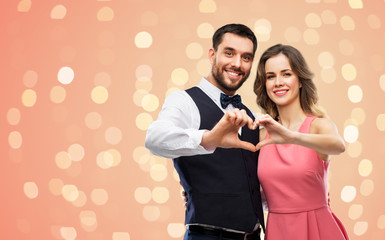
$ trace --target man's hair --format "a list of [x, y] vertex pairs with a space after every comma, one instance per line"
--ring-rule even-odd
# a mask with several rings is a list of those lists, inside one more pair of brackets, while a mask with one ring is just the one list
[[216, 31], [213, 36], [212, 40], [213, 44], [213, 48], [216, 52], [218, 46], [222, 41], [223, 37], [225, 33], [230, 33], [243, 37], [245, 37], [251, 40], [253, 44], [253, 57], [257, 48], [257, 39], [252, 30], [248, 27], [242, 24], [227, 24], [216, 30]]

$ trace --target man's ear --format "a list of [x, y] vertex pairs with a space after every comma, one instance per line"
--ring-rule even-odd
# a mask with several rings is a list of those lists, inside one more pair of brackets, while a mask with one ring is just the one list
[[210, 62], [211, 65], [213, 65], [215, 56], [215, 50], [212, 48], [211, 48], [208, 53], [208, 58]]

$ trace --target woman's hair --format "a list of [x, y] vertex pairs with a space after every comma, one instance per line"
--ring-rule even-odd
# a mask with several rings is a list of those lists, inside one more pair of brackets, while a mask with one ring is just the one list
[[266, 89], [266, 76], [265, 67], [267, 60], [277, 55], [282, 54], [288, 58], [292, 70], [298, 77], [299, 81], [302, 86], [300, 89], [300, 104], [302, 109], [306, 114], [313, 115], [320, 117], [324, 117], [324, 113], [316, 106], [318, 99], [316, 86], [312, 80], [313, 75], [301, 53], [294, 47], [287, 45], [278, 44], [271, 47], [264, 52], [259, 60], [256, 77], [254, 84], [254, 91], [257, 96], [257, 104], [268, 114], [274, 118], [278, 118], [278, 112], [276, 104], [268, 97]]

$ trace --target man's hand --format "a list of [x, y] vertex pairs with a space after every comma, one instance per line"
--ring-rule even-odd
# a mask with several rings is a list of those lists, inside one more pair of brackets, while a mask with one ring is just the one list
[[227, 148], [240, 148], [255, 152], [257, 147], [250, 143], [245, 141], [241, 141], [238, 136], [239, 129], [247, 124], [250, 129], [255, 129], [256, 127], [253, 121], [247, 114], [245, 110], [240, 110], [236, 108], [234, 111], [230, 111], [226, 112], [219, 122], [215, 125], [213, 129], [204, 133], [202, 139], [201, 145], [208, 149], [216, 147]]

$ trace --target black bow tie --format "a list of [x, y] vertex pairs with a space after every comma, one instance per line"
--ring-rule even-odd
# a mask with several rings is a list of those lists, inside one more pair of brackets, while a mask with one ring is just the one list
[[222, 93], [221, 92], [220, 99], [221, 105], [224, 110], [229, 104], [231, 104], [236, 108], [242, 109], [241, 96], [239, 95], [237, 95], [230, 97]]

